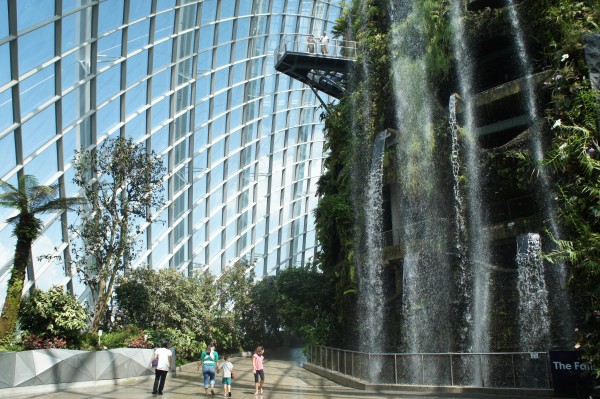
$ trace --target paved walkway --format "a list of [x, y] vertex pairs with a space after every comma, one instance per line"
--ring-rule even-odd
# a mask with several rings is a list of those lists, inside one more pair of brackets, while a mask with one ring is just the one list
[[[416, 392], [367, 392], [341, 386], [307, 371], [299, 366], [299, 352], [287, 353], [269, 353], [268, 347], [265, 354], [265, 382], [263, 394], [255, 397], [251, 358], [233, 358], [235, 377], [232, 386], [232, 398], [265, 399], [305, 399], [328, 398], [353, 399], [396, 398], [473, 398], [482, 399], [486, 396], [476, 395], [445, 395], [433, 396]], [[218, 375], [214, 397], [205, 394], [201, 375], [194, 364], [182, 366], [176, 378], [167, 377], [163, 396], [152, 395], [153, 377], [144, 382], [131, 384], [78, 389], [33, 395], [12, 395], [11, 399], [42, 397], [46, 399], [72, 399], [95, 398], [101, 399], [170, 398], [212, 398], [223, 399], [222, 386]], [[503, 398], [517, 398], [503, 395]], [[0, 389], [0, 397], [4, 396]]]

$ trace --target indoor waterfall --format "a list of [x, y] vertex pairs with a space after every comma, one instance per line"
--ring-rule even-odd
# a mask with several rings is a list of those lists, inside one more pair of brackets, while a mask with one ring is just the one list
[[[353, 162], [351, 172], [353, 182], [352, 189], [353, 202], [359, 222], [365, 227], [358, 232], [356, 252], [358, 285], [358, 337], [358, 350], [366, 352], [383, 352], [384, 338], [382, 334], [373, 335], [374, 328], [381, 332], [383, 320], [383, 295], [373, 295], [373, 288], [378, 286], [381, 293], [380, 269], [381, 265], [381, 182], [382, 170], [379, 162], [378, 180], [373, 175], [377, 157], [383, 156], [383, 148], [385, 137], [376, 136], [373, 150], [363, 144], [369, 141], [368, 130], [363, 124], [370, 119], [372, 114], [368, 76], [371, 76], [368, 62], [362, 62], [357, 65], [357, 75], [365, 77], [364, 82], [368, 88], [363, 92], [367, 98], [362, 101], [353, 98], [352, 107], [356, 117], [352, 119]], [[373, 201], [380, 201], [376, 206], [378, 210], [374, 214], [366, 204]], [[374, 193], [375, 188], [365, 193], [364, 187], [372, 187], [372, 184], [377, 184], [379, 188], [378, 194]], [[367, 2], [361, 0], [361, 14], [367, 15]], [[371, 193], [377, 197], [370, 199]], [[378, 229], [375, 233], [369, 229]], [[378, 144], [377, 140], [383, 141]]]
[[403, 295], [402, 344], [405, 353], [450, 352], [454, 337], [449, 336], [448, 326], [451, 319], [451, 295], [447, 284], [451, 279], [449, 251], [451, 235], [448, 204], [444, 197], [442, 177], [438, 171], [437, 163], [441, 161], [436, 150], [436, 141], [433, 133], [432, 118], [433, 100], [427, 90], [423, 34], [424, 17], [421, 1], [402, 0], [395, 3], [391, 15], [393, 30], [390, 44], [395, 56], [392, 62], [392, 71], [396, 104], [396, 116], [399, 126], [396, 134], [398, 165], [403, 165], [397, 170], [398, 176], [399, 241], [403, 244]]
[[542, 256], [541, 238], [539, 234], [531, 233], [517, 237], [517, 254], [516, 259], [518, 278], [517, 277], [518, 306], [519, 346], [522, 351], [531, 351], [546, 350], [550, 342], [549, 338], [550, 324], [548, 305], [548, 291], [546, 286]]
[[468, 242], [462, 244], [468, 246], [466, 252], [468, 260], [458, 260], [462, 263], [467, 261], [471, 270], [460, 271], [465, 274], [466, 285], [462, 287], [465, 291], [458, 294], [465, 303], [465, 327], [470, 329], [470, 336], [462, 342], [461, 349], [466, 351], [489, 352], [489, 289], [490, 275], [489, 271], [490, 257], [489, 238], [485, 226], [481, 189], [481, 164], [475, 126], [475, 119], [473, 103], [473, 83], [474, 69], [472, 57], [464, 27], [462, 10], [464, 6], [464, 2], [460, 0], [452, 0], [451, 19], [453, 46], [454, 55], [456, 60], [458, 82], [463, 113], [463, 128], [465, 132], [462, 136], [465, 166], [462, 170], [466, 180], [466, 197], [467, 207], [466, 212], [468, 236], [463, 238]]
[[[370, 171], [367, 184], [365, 204], [365, 228], [366, 232], [364, 254], [362, 254], [363, 264], [358, 280], [359, 286], [359, 292], [369, 294], [359, 296], [359, 312], [361, 320], [359, 333], [362, 341], [368, 341], [368, 351], [373, 352], [383, 352], [384, 342], [383, 326], [385, 297], [383, 292], [382, 269], [382, 249], [383, 245], [382, 238], [382, 214], [383, 160], [385, 143], [387, 131], [383, 131], [377, 135], [373, 146]], [[368, 370], [371, 381], [377, 381], [382, 366], [380, 362], [372, 361]]]
[[[546, 169], [544, 165], [544, 155], [542, 131], [542, 120], [539, 114], [535, 84], [532, 64], [526, 47], [525, 40], [517, 9], [513, 0], [507, 0], [508, 9], [515, 43], [518, 53], [518, 58], [524, 82], [524, 93], [526, 97], [526, 104], [527, 112], [530, 122], [530, 130], [531, 134], [530, 145], [538, 173], [538, 192], [552, 236], [556, 239], [560, 239], [560, 231], [555, 218], [556, 211]], [[565, 289], [567, 282], [567, 271], [563, 261], [551, 266], [547, 268], [546, 278], [552, 291], [556, 293], [556, 299], [553, 303], [555, 312], [559, 314], [560, 325], [558, 328], [562, 337], [569, 337], [573, 329], [573, 322], [571, 318], [570, 306], [571, 302]]]

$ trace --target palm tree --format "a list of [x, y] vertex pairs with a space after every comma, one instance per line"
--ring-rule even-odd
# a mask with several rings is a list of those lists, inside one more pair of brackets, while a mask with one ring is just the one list
[[6, 222], [15, 225], [13, 234], [17, 239], [13, 264], [6, 297], [0, 318], [0, 339], [15, 331], [17, 318], [23, 289], [26, 270], [30, 258], [32, 243], [42, 232], [43, 224], [35, 215], [46, 213], [71, 209], [75, 205], [82, 204], [86, 202], [81, 198], [58, 198], [58, 183], [48, 186], [40, 185], [35, 177], [30, 175], [19, 176], [18, 187], [0, 179], [0, 187], [4, 192], [0, 194], [0, 206], [12, 208], [18, 211], [17, 215], [6, 220]]

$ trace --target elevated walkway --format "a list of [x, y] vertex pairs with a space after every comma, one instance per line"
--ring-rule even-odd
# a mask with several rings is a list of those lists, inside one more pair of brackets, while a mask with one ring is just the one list
[[357, 42], [334, 39], [330, 39], [327, 45], [319, 43], [319, 38], [311, 35], [294, 34], [284, 36], [276, 53], [275, 69], [310, 86], [315, 93], [319, 91], [338, 98], [347, 93], [347, 75], [356, 60]]

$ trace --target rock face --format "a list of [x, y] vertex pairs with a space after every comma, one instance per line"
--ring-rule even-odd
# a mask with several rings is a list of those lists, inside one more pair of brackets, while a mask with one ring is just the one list
[[586, 62], [590, 71], [590, 78], [592, 86], [595, 90], [600, 90], [600, 34], [594, 34], [586, 36], [585, 41], [586, 44], [585, 53]]

